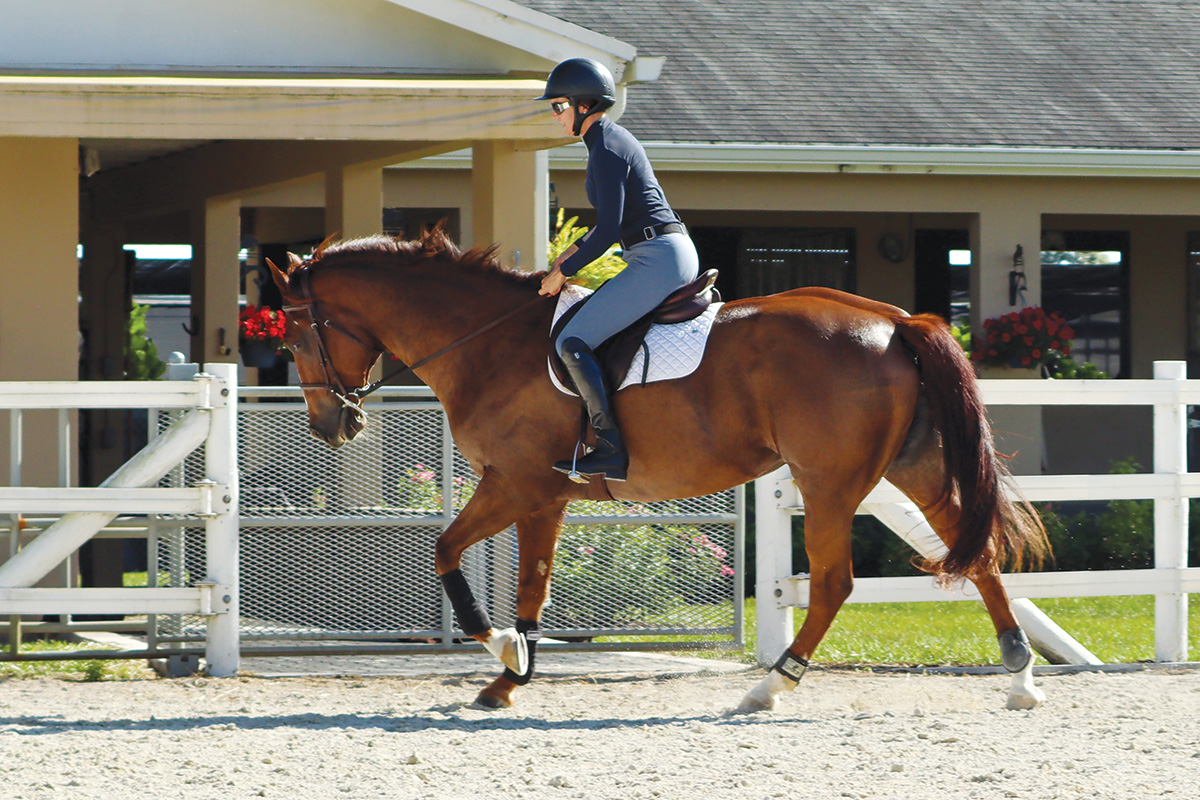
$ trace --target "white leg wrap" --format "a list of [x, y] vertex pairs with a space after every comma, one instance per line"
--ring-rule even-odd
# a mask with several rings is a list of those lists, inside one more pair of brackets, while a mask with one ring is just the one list
[[512, 628], [497, 631], [493, 629], [482, 642], [488, 652], [495, 656], [508, 668], [519, 675], [524, 675], [528, 667], [528, 649], [525, 637]]
[[788, 678], [772, 668], [763, 680], [758, 683], [751, 691], [747, 693], [735, 712], [741, 714], [774, 709], [777, 695], [785, 691], [793, 691], [799, 683]]
[[1034, 684], [1033, 677], [1033, 659], [1021, 672], [1013, 673], [1006, 707], [1011, 710], [1017, 710], [1037, 708], [1045, 700], [1045, 694]]

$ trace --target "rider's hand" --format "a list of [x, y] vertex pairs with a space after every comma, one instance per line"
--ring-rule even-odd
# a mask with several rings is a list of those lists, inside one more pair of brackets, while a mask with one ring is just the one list
[[552, 296], [558, 294], [567, 281], [567, 277], [561, 273], [557, 262], [550, 271], [543, 279], [539, 290], [539, 294], [545, 296]]

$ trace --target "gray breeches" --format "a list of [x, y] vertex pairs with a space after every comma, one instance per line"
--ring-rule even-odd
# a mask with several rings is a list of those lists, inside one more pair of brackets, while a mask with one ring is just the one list
[[697, 278], [699, 270], [698, 256], [691, 238], [684, 233], [670, 233], [638, 244], [624, 251], [623, 256], [629, 266], [605, 283], [564, 328], [555, 342], [556, 351], [561, 353], [563, 341], [576, 336], [593, 349], [655, 308], [672, 292]]

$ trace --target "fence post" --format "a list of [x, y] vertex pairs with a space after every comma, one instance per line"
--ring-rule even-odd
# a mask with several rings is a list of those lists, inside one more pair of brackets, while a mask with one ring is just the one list
[[[1178, 495], [1170, 498], [1155, 498], [1154, 503], [1154, 564], [1156, 569], [1172, 570], [1186, 568], [1188, 536], [1188, 500]], [[1187, 473], [1186, 434], [1186, 405], [1176, 402], [1154, 405], [1153, 431], [1154, 439], [1153, 459], [1155, 474], [1180, 474]], [[1186, 594], [1175, 591], [1155, 595], [1155, 656], [1157, 661], [1175, 662], [1188, 660], [1188, 599]], [[1186, 361], [1155, 361], [1153, 379], [1180, 381], [1186, 380]], [[1173, 578], [1162, 583], [1178, 590], [1179, 582]]]
[[209, 404], [212, 408], [210, 435], [206, 442], [206, 478], [214, 483], [228, 487], [228, 496], [214, 497], [214, 511], [218, 512], [205, 520], [207, 581], [215, 583], [224, 613], [208, 616], [206, 630], [206, 655], [209, 673], [216, 677], [228, 677], [237, 673], [240, 656], [239, 629], [240, 615], [239, 592], [239, 514], [237, 448], [237, 364], [206, 363], [199, 379], [211, 381]]
[[779, 601], [777, 581], [792, 576], [791, 541], [791, 513], [785, 508], [781, 497], [776, 496], [777, 482], [790, 479], [788, 468], [784, 468], [758, 478], [755, 483], [755, 531], [757, 659], [762, 666], [772, 665], [793, 640], [795, 633], [792, 608], [782, 606]]

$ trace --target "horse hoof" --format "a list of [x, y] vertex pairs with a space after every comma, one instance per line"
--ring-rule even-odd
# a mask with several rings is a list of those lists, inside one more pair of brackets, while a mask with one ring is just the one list
[[734, 714], [743, 715], [772, 710], [775, 706], [775, 697], [771, 695], [762, 696], [752, 691], [743, 698], [739, 706], [734, 710]]
[[1035, 687], [1031, 687], [1030, 693], [1010, 693], [1005, 707], [1010, 710], [1027, 710], [1036, 708], [1042, 704], [1045, 700], [1045, 694], [1039, 689]]
[[475, 704], [484, 708], [491, 710], [510, 708], [513, 704], [511, 699], [490, 694], [485, 691], [480, 693], [475, 700]]
[[513, 628], [508, 628], [499, 631], [495, 631], [484, 644], [485, 648], [502, 662], [509, 669], [517, 675], [525, 675], [528, 669], [528, 645], [525, 637]]

